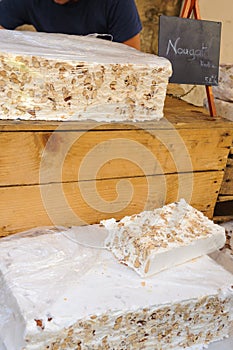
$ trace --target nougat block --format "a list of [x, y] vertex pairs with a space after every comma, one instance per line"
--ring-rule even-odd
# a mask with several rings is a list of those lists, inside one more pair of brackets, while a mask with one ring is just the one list
[[53, 120], [90, 120], [105, 122], [157, 120], [162, 118], [168, 80], [172, 73], [171, 63], [165, 58], [141, 52], [126, 45], [91, 37], [60, 34], [12, 31], [0, 31], [0, 119]]

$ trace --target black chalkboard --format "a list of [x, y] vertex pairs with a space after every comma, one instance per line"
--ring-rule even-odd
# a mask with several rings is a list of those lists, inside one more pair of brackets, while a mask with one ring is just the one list
[[172, 63], [173, 69], [173, 74], [169, 81], [172, 83], [201, 85], [218, 85], [219, 58], [220, 54], [221, 23], [210, 21], [168, 16], [161, 15], [159, 19], [159, 45], [158, 52], [159, 56], [166, 57]]

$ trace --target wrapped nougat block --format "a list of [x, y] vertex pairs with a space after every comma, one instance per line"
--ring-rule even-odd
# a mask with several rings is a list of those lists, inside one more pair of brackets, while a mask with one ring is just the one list
[[163, 117], [163, 110], [168, 80], [172, 72], [170, 62], [166, 59], [150, 54], [143, 53], [126, 45], [91, 37], [85, 37], [70, 35], [30, 32], [0, 31], [0, 119], [72, 120], [84, 120], [91, 119], [97, 121], [130, 121], [157, 120]]
[[110, 234], [106, 240], [106, 247], [111, 250], [118, 260], [132, 268], [142, 276], [146, 276], [151, 275], [160, 271], [182, 263], [205, 254], [211, 253], [224, 245], [225, 241], [225, 231], [223, 227], [215, 224], [206, 217], [200, 212], [189, 205], [183, 199], [153, 211], [145, 211], [139, 214], [131, 216], [127, 216], [118, 222], [114, 219], [104, 220], [101, 222]]
[[[117, 262], [107, 250], [90, 248], [79, 244], [80, 234], [88, 235], [89, 227], [81, 227], [77, 238], [73, 230], [37, 232], [34, 237], [31, 231], [28, 236], [0, 240], [0, 348], [6, 350], [103, 350], [107, 349], [126, 350], [150, 350], [154, 349], [177, 350], [188, 348], [194, 345], [196, 349], [201, 349], [211, 342], [228, 336], [233, 315], [232, 311], [233, 295], [233, 276], [206, 255], [194, 261], [171, 268], [143, 281], [140, 277], [130, 269]], [[103, 228], [95, 227], [97, 237]], [[219, 349], [224, 348], [220, 342]]]
[[232, 104], [233, 100], [233, 64], [221, 64], [219, 68], [219, 83], [217, 86], [213, 86], [213, 92], [214, 96], [217, 100], [221, 100], [231, 102]]

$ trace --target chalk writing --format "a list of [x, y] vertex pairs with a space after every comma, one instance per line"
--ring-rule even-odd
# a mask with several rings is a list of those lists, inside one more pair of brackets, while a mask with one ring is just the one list
[[210, 61], [206, 60], [208, 61], [205, 61], [201, 59], [200, 62], [201, 67], [208, 68], [217, 68], [217, 66]]
[[202, 44], [201, 49], [188, 48], [178, 47], [178, 42], [179, 42], [181, 38], [179, 36], [173, 43], [171, 39], [168, 40], [167, 50], [166, 51], [166, 52], [167, 57], [172, 49], [176, 56], [177, 55], [186, 55], [191, 57], [190, 60], [194, 60], [201, 57], [204, 58], [208, 58], [208, 46], [204, 46], [206, 45], [203, 43]]
[[204, 81], [205, 84], [207, 85], [211, 85], [215, 84], [216, 85], [218, 84], [218, 80], [217, 75], [212, 75], [210, 76], [205, 76]]

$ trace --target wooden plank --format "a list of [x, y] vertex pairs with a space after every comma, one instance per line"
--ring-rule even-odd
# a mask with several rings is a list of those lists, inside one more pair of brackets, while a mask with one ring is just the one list
[[186, 129], [191, 129], [195, 128], [199, 129], [211, 127], [213, 129], [226, 128], [233, 129], [233, 122], [219, 117], [214, 118], [209, 116], [208, 111], [204, 108], [191, 105], [184, 101], [174, 97], [167, 96], [165, 101], [164, 114], [165, 118], [156, 122], [130, 123], [111, 123], [83, 122], [56, 122], [48, 121], [50, 122], [38, 121], [23, 121], [17, 120], [13, 121], [9, 120], [4, 121], [0, 121], [0, 131], [34, 131], [75, 130], [91, 130], [95, 129], [100, 130], [112, 130], [145, 129], [149, 130], [154, 129], [169, 129], [173, 128]]
[[176, 174], [161, 176], [136, 177], [124, 179], [113, 179], [94, 181], [86, 181], [66, 183], [30, 186], [23, 186], [1, 187], [0, 192], [1, 201], [0, 204], [0, 235], [2, 236], [25, 230], [34, 227], [52, 225], [61, 225], [65, 226], [96, 223], [103, 219], [113, 217], [119, 219], [126, 215], [130, 215], [141, 211], [155, 208], [182, 198], [184, 198], [195, 207], [211, 218], [213, 214], [214, 207], [223, 175], [223, 171], [207, 172]]
[[233, 201], [233, 195], [219, 195], [217, 201], [220, 202], [224, 202]]
[[229, 215], [231, 216], [214, 216], [213, 221], [218, 224], [226, 222], [231, 221], [233, 220], [233, 215]]
[[65, 131], [53, 133], [49, 132], [0, 132], [1, 145], [0, 152], [0, 186], [5, 186], [59, 182], [67, 182], [81, 180], [89, 180], [164, 174], [199, 171], [221, 170], [225, 168], [229, 148], [232, 142], [233, 135], [227, 130], [207, 128], [203, 129], [142, 130], [118, 130], [81, 132]]
[[226, 168], [223, 180], [220, 191], [221, 196], [222, 195], [232, 195], [233, 197], [233, 158], [230, 158], [232, 155], [228, 158]]

